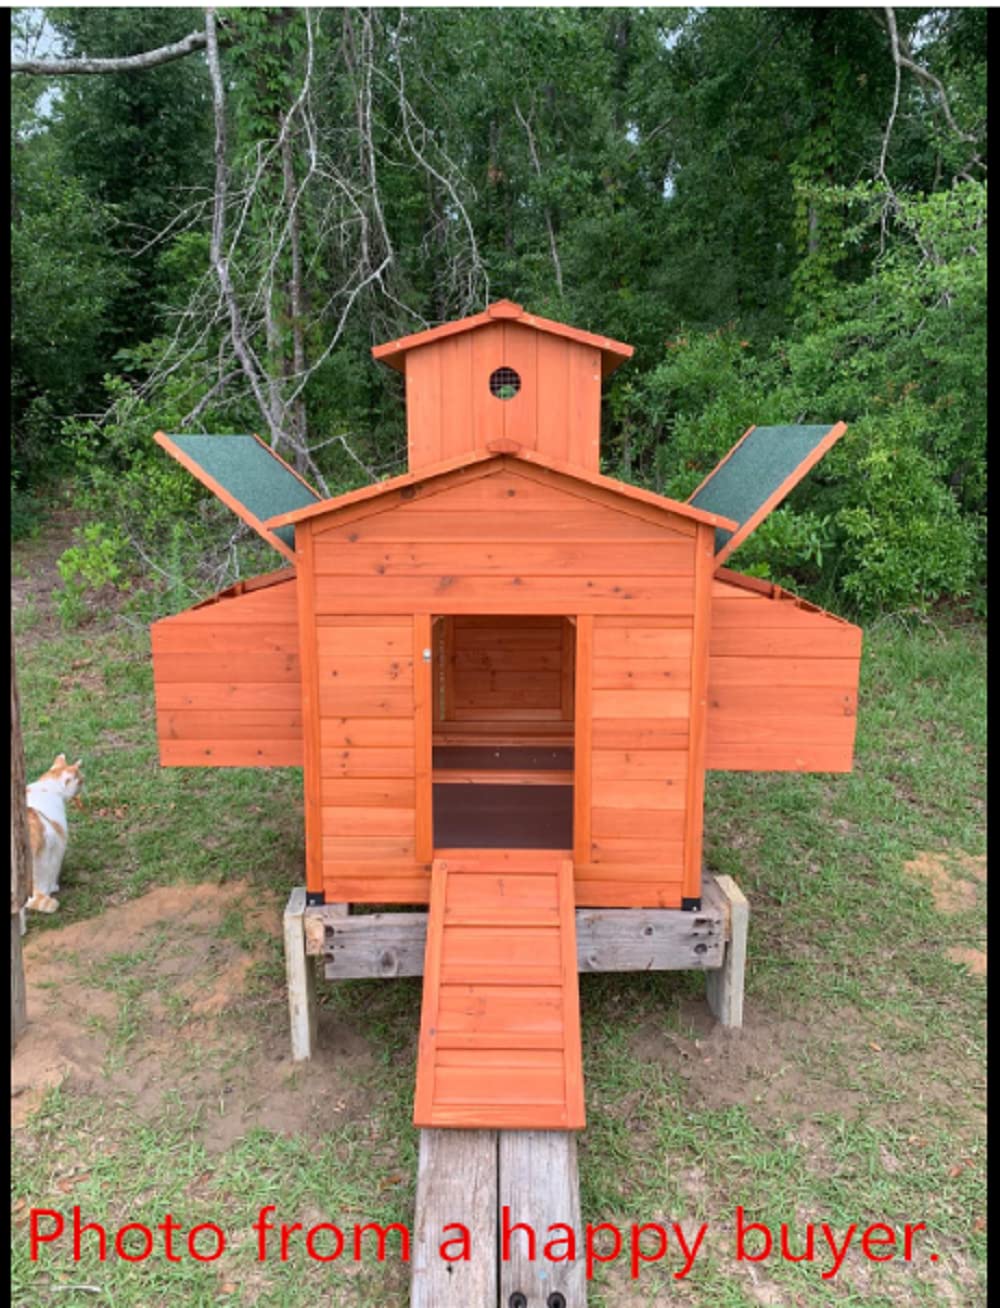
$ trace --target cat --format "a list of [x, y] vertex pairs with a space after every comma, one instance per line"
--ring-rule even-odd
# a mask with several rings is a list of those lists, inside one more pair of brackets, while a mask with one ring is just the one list
[[27, 787], [27, 812], [32, 860], [32, 893], [24, 908], [51, 914], [58, 910], [59, 878], [68, 838], [66, 806], [68, 801], [76, 800], [83, 783], [82, 760], [68, 766], [65, 754], [59, 754], [48, 771]]

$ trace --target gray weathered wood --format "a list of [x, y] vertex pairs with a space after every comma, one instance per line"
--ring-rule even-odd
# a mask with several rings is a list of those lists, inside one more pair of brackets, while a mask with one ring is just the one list
[[[552, 1295], [561, 1295], [566, 1308], [586, 1308], [585, 1263], [579, 1256], [573, 1261], [549, 1261], [542, 1253], [549, 1238], [561, 1241], [553, 1252], [568, 1253], [564, 1230], [548, 1231], [555, 1222], [571, 1228], [580, 1255], [580, 1212], [576, 1138], [573, 1132], [533, 1131], [502, 1131], [499, 1135], [499, 1207], [501, 1231], [500, 1264], [500, 1306], [521, 1302], [512, 1296], [523, 1295], [526, 1308], [547, 1305]], [[502, 1239], [505, 1207], [509, 1210], [506, 1225], [509, 1232], [516, 1223], [527, 1223], [536, 1235], [535, 1257], [532, 1261], [527, 1233], [512, 1231], [506, 1251]]]
[[364, 914], [341, 919], [324, 918], [324, 936], [325, 974], [327, 978], [419, 976], [423, 973], [427, 926], [427, 912]]
[[32, 878], [30, 841], [27, 817], [25, 768], [16, 677], [13, 631], [11, 637], [11, 1055], [27, 1021], [26, 991], [21, 944], [23, 908], [31, 894]]
[[306, 954], [304, 926], [305, 894], [304, 888], [295, 888], [290, 895], [283, 920], [285, 954], [291, 1033], [292, 1057], [296, 1062], [311, 1058], [316, 1036], [317, 1017], [314, 964]]
[[[494, 1308], [497, 1303], [497, 1226], [498, 1164], [496, 1131], [424, 1129], [420, 1132], [419, 1165], [411, 1263], [411, 1308]], [[443, 1230], [449, 1223], [463, 1222], [471, 1234], [469, 1261], [447, 1262], [440, 1257], [441, 1242], [459, 1234]], [[457, 1246], [451, 1245], [451, 1253], [459, 1252]]]
[[722, 961], [724, 940], [721, 913], [707, 908], [698, 912], [664, 909], [578, 909], [576, 916], [579, 971], [588, 972], [700, 969], [718, 967]]
[[749, 908], [748, 901], [731, 877], [721, 875], [715, 878], [715, 887], [725, 902], [728, 914], [726, 929], [727, 942], [722, 966], [706, 974], [706, 991], [708, 1004], [722, 1026], [738, 1029], [742, 1024]]
[[[589, 972], [655, 970], [711, 969], [722, 966], [725, 938], [722, 902], [704, 906], [702, 911], [623, 909], [578, 909], [576, 913], [578, 970]], [[425, 912], [377, 913], [339, 919], [329, 914], [327, 907], [307, 909], [308, 931], [315, 935], [320, 921], [324, 935], [325, 974], [328, 979], [371, 977], [419, 976], [423, 972], [427, 916]]]

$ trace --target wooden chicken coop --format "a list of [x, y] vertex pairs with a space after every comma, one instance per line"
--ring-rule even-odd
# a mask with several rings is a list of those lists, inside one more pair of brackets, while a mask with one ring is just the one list
[[[414, 1120], [421, 1127], [567, 1131], [585, 1125], [577, 972], [602, 954], [603, 932], [625, 914], [685, 942], [687, 965], [718, 968], [728, 907], [701, 870], [705, 770], [848, 771], [852, 763], [861, 632], [773, 585], [723, 567], [728, 557], [843, 433], [844, 424], [751, 428], [685, 504], [600, 474], [601, 381], [631, 356], [630, 346], [529, 314], [505, 300], [478, 315], [376, 347], [373, 356], [405, 376], [409, 470], [402, 476], [330, 499], [322, 498], [254, 436], [156, 435], [159, 442], [282, 553], [290, 566], [236, 586], [152, 628], [158, 734], [164, 766], [295, 766], [304, 768], [306, 861], [304, 918], [312, 949], [328, 953], [328, 975], [424, 974]], [[430, 906], [427, 912], [348, 915], [351, 904]], [[388, 964], [349, 969], [364, 939]]]

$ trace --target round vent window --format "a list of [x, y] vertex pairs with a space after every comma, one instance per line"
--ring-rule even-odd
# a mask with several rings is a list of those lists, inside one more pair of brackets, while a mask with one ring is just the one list
[[519, 392], [521, 385], [521, 379], [519, 375], [514, 369], [507, 367], [500, 367], [491, 374], [489, 381], [490, 392], [494, 397], [504, 400], [512, 399]]

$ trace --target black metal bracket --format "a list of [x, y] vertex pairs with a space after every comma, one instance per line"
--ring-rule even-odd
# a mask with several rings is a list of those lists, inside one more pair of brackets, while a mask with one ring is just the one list
[[702, 902], [700, 897], [683, 897], [681, 905], [682, 911], [700, 911], [702, 906]]
[[322, 891], [312, 891], [306, 890], [306, 903], [307, 907], [325, 906], [325, 893]]

